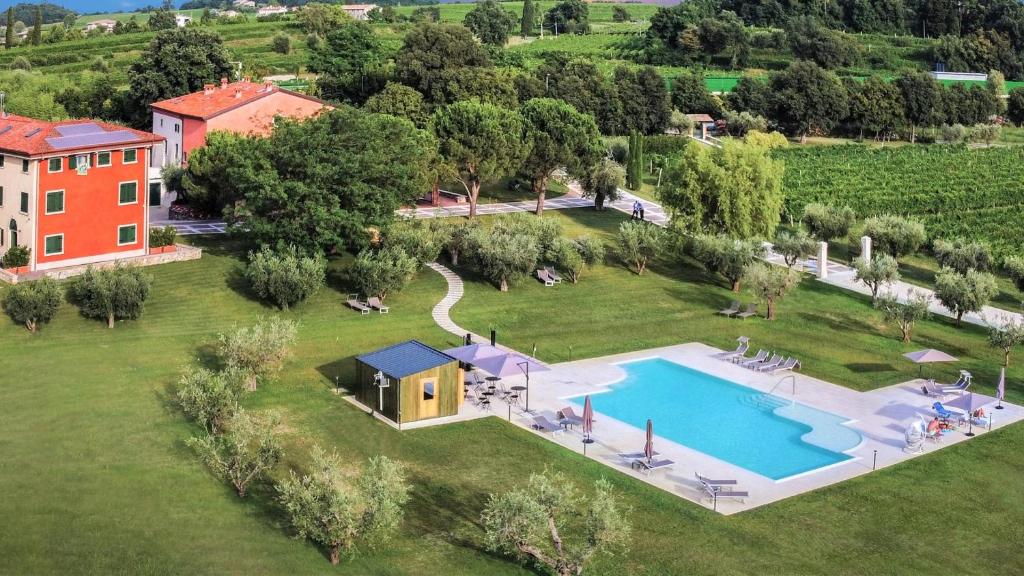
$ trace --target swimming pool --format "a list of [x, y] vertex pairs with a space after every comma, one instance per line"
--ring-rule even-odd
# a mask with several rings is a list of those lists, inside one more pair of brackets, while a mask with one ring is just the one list
[[625, 379], [610, 386], [610, 392], [596, 394], [591, 397], [595, 411], [643, 429], [648, 418], [652, 419], [656, 435], [774, 480], [780, 480], [853, 459], [846, 452], [861, 444], [861, 434], [844, 425], [846, 418], [756, 390], [661, 358], [619, 364], [626, 373]]

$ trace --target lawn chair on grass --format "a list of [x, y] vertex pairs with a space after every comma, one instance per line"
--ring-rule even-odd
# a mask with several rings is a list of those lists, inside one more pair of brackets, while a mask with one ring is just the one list
[[367, 303], [361, 302], [358, 298], [358, 294], [351, 294], [346, 302], [347, 306], [359, 312], [363, 315], [367, 315], [370, 313], [371, 309]]
[[385, 314], [389, 313], [389, 307], [384, 305], [379, 298], [373, 297], [368, 299], [368, 305], [372, 308], [377, 310], [381, 314]]
[[734, 317], [742, 319], [757, 315], [757, 303], [753, 303], [747, 305], [744, 311], [736, 313]]
[[562, 278], [556, 271], [553, 267], [549, 266], [545, 266], [544, 268], [547, 273], [548, 277], [555, 283], [562, 283]]
[[740, 302], [736, 301], [732, 301], [729, 307], [725, 309], [719, 311], [718, 314], [727, 316], [731, 316], [738, 313], [740, 310], [741, 306]]
[[543, 282], [545, 286], [550, 287], [555, 285], [555, 281], [553, 280], [545, 269], [537, 269], [536, 272], [536, 276], [539, 281]]

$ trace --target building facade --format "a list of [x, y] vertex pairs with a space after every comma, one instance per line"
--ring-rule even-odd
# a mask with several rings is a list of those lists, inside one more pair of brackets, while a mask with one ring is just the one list
[[355, 20], [364, 21], [368, 20], [370, 12], [379, 7], [374, 4], [348, 4], [342, 6], [342, 9]]
[[0, 255], [16, 244], [30, 249], [29, 271], [44, 270], [107, 261], [146, 254], [148, 249], [148, 187], [152, 149], [163, 140], [154, 134], [90, 120], [50, 122], [12, 115], [1, 115], [0, 123]]

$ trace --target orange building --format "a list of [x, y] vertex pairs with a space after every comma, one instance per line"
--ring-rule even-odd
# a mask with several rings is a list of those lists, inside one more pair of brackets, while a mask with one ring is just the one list
[[147, 183], [150, 178], [151, 150], [164, 139], [153, 134], [116, 125], [86, 120], [51, 122], [0, 113], [0, 255], [15, 245], [27, 246], [31, 250], [30, 271], [99, 262], [146, 254], [148, 247]]
[[166, 138], [165, 156], [158, 166], [179, 165], [187, 161], [188, 155], [193, 149], [204, 145], [207, 132], [222, 130], [244, 134], [267, 135], [272, 130], [276, 116], [303, 120], [331, 107], [317, 98], [280, 88], [269, 82], [255, 83], [247, 80], [231, 83], [224, 77], [219, 85], [209, 84], [201, 91], [157, 102], [151, 105], [153, 116], [152, 132]]

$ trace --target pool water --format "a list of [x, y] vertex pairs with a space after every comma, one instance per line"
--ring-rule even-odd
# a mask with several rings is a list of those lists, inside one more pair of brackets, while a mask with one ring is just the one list
[[625, 379], [610, 386], [610, 392], [592, 395], [593, 410], [641, 429], [645, 428], [647, 419], [653, 419], [654, 434], [774, 480], [779, 480], [853, 459], [845, 452], [861, 444], [861, 435], [843, 424], [848, 419], [772, 395], [659, 358], [619, 364], [627, 374]]

